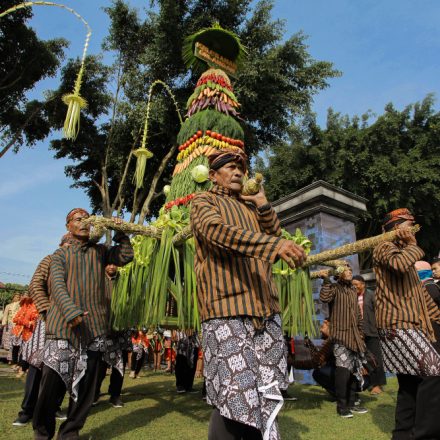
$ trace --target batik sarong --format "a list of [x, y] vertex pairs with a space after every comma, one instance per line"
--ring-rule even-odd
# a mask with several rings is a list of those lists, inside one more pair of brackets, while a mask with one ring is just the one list
[[13, 324], [9, 323], [11, 324], [6, 324], [6, 325], [3, 330], [2, 339], [2, 345], [5, 350], [10, 350], [11, 346], [11, 333], [13, 325]]
[[143, 344], [132, 344], [132, 352], [136, 354], [136, 361], [138, 361], [142, 358], [144, 351], [147, 353], [148, 353], [148, 348], [143, 346]]
[[194, 349], [200, 347], [200, 342], [199, 337], [197, 332], [191, 335], [188, 335], [184, 332], [177, 332], [177, 343], [176, 354], [183, 356], [187, 359], [188, 366], [192, 369], [194, 366]]
[[45, 321], [38, 319], [34, 330], [30, 339], [22, 344], [21, 351], [22, 359], [38, 369], [42, 368], [43, 359], [45, 344]]
[[88, 350], [95, 351], [100, 351], [102, 354], [102, 360], [106, 363], [111, 367], [116, 368], [122, 377], [124, 374], [122, 352], [119, 346], [118, 339], [110, 337], [98, 337], [89, 345]]
[[283, 404], [283, 399], [279, 388], [286, 389], [288, 385], [287, 368], [287, 355], [279, 314], [265, 320], [262, 329], [256, 330], [251, 319], [245, 317], [212, 319], [202, 323], [202, 345], [204, 356], [204, 376], [206, 381], [207, 397], [207, 403], [216, 407], [222, 416], [257, 428], [262, 432], [264, 440], [276, 440], [280, 438], [276, 418]]
[[14, 324], [10, 323], [5, 326], [2, 337], [2, 344], [4, 349], [9, 351], [8, 352], [7, 359], [8, 361], [12, 361], [12, 348], [15, 346], [20, 346], [22, 342], [21, 337], [13, 334], [12, 330], [14, 326]]
[[367, 363], [364, 353], [358, 353], [351, 350], [343, 345], [338, 343], [334, 343], [333, 349], [333, 353], [335, 358], [335, 363], [336, 367], [340, 367], [348, 369], [355, 377], [359, 382], [361, 389], [364, 381], [362, 372]]
[[383, 357], [384, 364], [387, 371], [398, 374], [405, 374], [417, 376], [440, 376], [440, 356], [425, 334], [419, 330], [411, 329], [379, 329], [379, 334]]
[[[118, 356], [113, 343], [109, 343], [109, 338], [101, 337], [97, 337], [85, 348], [76, 349], [68, 340], [58, 339], [50, 339], [46, 341], [43, 361], [45, 365], [57, 372], [65, 384], [67, 390], [75, 402], [77, 400], [79, 384], [85, 374], [87, 366], [87, 350], [94, 351], [98, 351], [102, 353], [102, 360], [113, 366], [123, 375], [123, 364], [121, 355]], [[114, 352], [114, 356], [110, 355]]]

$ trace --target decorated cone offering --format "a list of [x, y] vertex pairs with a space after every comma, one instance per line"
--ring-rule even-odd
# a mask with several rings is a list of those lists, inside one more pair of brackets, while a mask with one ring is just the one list
[[[121, 329], [135, 324], [148, 326], [171, 325], [184, 329], [190, 328], [199, 329], [200, 325], [197, 306], [196, 279], [194, 271], [194, 243], [190, 226], [190, 205], [195, 193], [208, 190], [211, 186], [208, 176], [208, 155], [226, 149], [239, 152], [244, 152], [244, 133], [239, 121], [239, 104], [228, 75], [235, 76], [245, 52], [237, 37], [218, 26], [200, 31], [187, 38], [183, 50], [184, 59], [188, 67], [201, 72], [194, 91], [187, 102], [187, 112], [177, 137], [178, 148], [177, 163], [174, 169], [172, 182], [163, 189], [166, 201], [156, 220], [148, 226], [132, 225], [111, 225], [111, 220], [99, 221], [95, 218], [89, 222], [105, 224], [113, 228], [139, 234], [133, 241], [135, 260], [121, 270], [112, 298], [113, 322], [115, 327]], [[282, 306], [285, 329], [292, 334], [314, 334], [313, 320], [314, 310], [310, 281], [307, 270], [292, 270], [281, 260], [273, 268]], [[162, 81], [156, 81], [150, 88], [142, 145], [135, 153], [138, 158], [136, 169], [136, 186], [142, 186], [146, 160], [149, 153], [146, 149], [152, 88]], [[262, 176], [258, 174], [254, 178], [248, 179], [244, 186], [244, 194], [257, 194], [261, 188]], [[298, 230], [294, 236], [284, 232], [284, 237], [310, 250], [311, 242]], [[177, 310], [177, 317], [170, 315], [170, 309]]]
[[[224, 148], [239, 151], [244, 150], [244, 131], [237, 120], [239, 104], [227, 73], [235, 75], [245, 50], [235, 35], [217, 26], [196, 33], [185, 40], [183, 55], [186, 65], [201, 74], [193, 93], [187, 101], [186, 118], [182, 123], [177, 139], [179, 150], [171, 184], [165, 188], [166, 202], [153, 226], [161, 230], [161, 236], [157, 246], [151, 245], [152, 235], [137, 238], [135, 242], [135, 262], [121, 272], [112, 304], [116, 328], [124, 328], [132, 318], [141, 325], [174, 324], [181, 328], [199, 328], [194, 266], [194, 245], [189, 228], [190, 203], [195, 193], [205, 191], [212, 186], [208, 178], [208, 155]], [[137, 188], [142, 186], [146, 160], [149, 152], [146, 148], [148, 137], [148, 116], [150, 111], [151, 93], [155, 84], [163, 82], [157, 80], [150, 89], [142, 145], [134, 153], [137, 157], [135, 180]], [[170, 318], [167, 311], [171, 302], [177, 307], [177, 318]], [[129, 288], [130, 292], [117, 292]]]

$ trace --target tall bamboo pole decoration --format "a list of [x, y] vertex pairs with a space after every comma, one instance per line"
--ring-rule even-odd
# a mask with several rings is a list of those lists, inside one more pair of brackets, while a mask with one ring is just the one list
[[134, 176], [134, 181], [136, 185], [136, 188], [140, 188], [143, 186], [143, 182], [147, 160], [153, 156], [153, 153], [149, 150], [146, 147], [148, 136], [148, 125], [151, 107], [151, 103], [152, 93], [154, 89], [157, 85], [162, 85], [168, 93], [172, 99], [174, 104], [181, 124], [183, 123], [181, 115], [176, 99], [169, 86], [164, 82], [160, 80], [155, 80], [151, 85], [148, 92], [148, 100], [142, 140], [141, 147], [134, 151], [133, 153], [137, 158], [135, 175]]
[[85, 67], [85, 59], [92, 31], [89, 25], [85, 19], [73, 9], [65, 5], [46, 1], [32, 1], [21, 3], [1, 13], [0, 14], [0, 19], [8, 14], [27, 7], [34, 6], [52, 6], [59, 7], [66, 10], [75, 15], [78, 19], [82, 21], [86, 28], [87, 32], [81, 62], [81, 66], [76, 79], [73, 92], [62, 97], [63, 102], [68, 106], [68, 108], [63, 130], [65, 138], [75, 140], [78, 134], [80, 126], [80, 111], [87, 106], [87, 102], [84, 98], [80, 96], [80, 90]]

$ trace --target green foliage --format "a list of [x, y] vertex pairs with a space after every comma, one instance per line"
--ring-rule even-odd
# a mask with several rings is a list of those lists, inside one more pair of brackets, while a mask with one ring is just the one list
[[[86, 73], [82, 95], [93, 105], [95, 94], [101, 103], [99, 116], [87, 109], [82, 115], [80, 134], [75, 142], [57, 141], [52, 143], [57, 158], [66, 157], [76, 160], [75, 164], [67, 168], [67, 172], [75, 181], [75, 186], [85, 188], [95, 211], [109, 215], [109, 203], [103, 203], [101, 187], [108, 185], [111, 200], [115, 199], [118, 187], [129, 152], [140, 144], [138, 135], [144, 121], [148, 88], [154, 80], [161, 79], [171, 86], [182, 110], [195, 87], [198, 75], [187, 70], [182, 59], [182, 46], [186, 37], [217, 22], [225, 29], [235, 32], [249, 51], [249, 58], [244, 64], [235, 86], [237, 97], [242, 105], [240, 112], [246, 120], [244, 137], [247, 153], [252, 154], [281, 140], [294, 117], [309, 110], [313, 95], [327, 86], [327, 79], [338, 74], [328, 62], [315, 61], [308, 54], [304, 35], [298, 34], [284, 41], [284, 26], [281, 21], [273, 21], [271, 17], [272, 2], [263, 1], [251, 7], [251, 1], [221, 0], [206, 1], [190, 0], [183, 2], [171, 0], [152, 1], [145, 20], [137, 12], [121, 0], [115, 0], [106, 10], [111, 20], [109, 34], [104, 43], [104, 49], [114, 52], [115, 60], [110, 77], [105, 66], [96, 64], [97, 71]], [[147, 148], [155, 154], [147, 163], [144, 188], [138, 193], [138, 200], [144, 201], [155, 172], [170, 147], [175, 144], [180, 123], [174, 107], [165, 93], [160, 92], [155, 96], [151, 115]], [[131, 183], [134, 165], [131, 163], [121, 200], [124, 209], [132, 210], [134, 189]], [[160, 189], [169, 181], [175, 164], [174, 159], [166, 167], [158, 185]], [[62, 90], [72, 87], [70, 68], [63, 73]], [[99, 75], [105, 81], [87, 89], [87, 82]], [[158, 193], [151, 211], [155, 213], [164, 201]], [[112, 97], [111, 89], [119, 91]]]
[[261, 157], [256, 166], [266, 177], [265, 189], [271, 200], [277, 199], [320, 179], [341, 187], [368, 199], [368, 211], [358, 224], [358, 238], [363, 238], [381, 233], [381, 223], [386, 212], [399, 207], [407, 207], [412, 210], [423, 229], [417, 235], [420, 245], [426, 252], [428, 258], [438, 254], [440, 239], [438, 220], [440, 212], [440, 176], [438, 172], [440, 165], [439, 145], [440, 133], [440, 112], [435, 112], [433, 96], [429, 95], [423, 101], [409, 105], [401, 111], [396, 110], [391, 103], [386, 106], [384, 114], [369, 124], [371, 116], [368, 112], [360, 117], [347, 118], [329, 109], [326, 128], [319, 128], [313, 115], [304, 118], [301, 123], [290, 126], [290, 142], [280, 142], [270, 150], [267, 164]]
[[[41, 79], [54, 76], [64, 56], [64, 50], [67, 46], [67, 42], [63, 39], [43, 40], [39, 39], [34, 30], [25, 24], [33, 15], [32, 10], [28, 8], [7, 15], [0, 20], [0, 126], [3, 146], [10, 143], [16, 151], [24, 144], [31, 146], [37, 141], [45, 138], [52, 128], [48, 116], [44, 101], [29, 100], [27, 95]], [[23, 3], [19, 0], [3, 0], [0, 9], [5, 10], [17, 4]]]
[[24, 285], [15, 283], [5, 283], [4, 288], [0, 288], [0, 306], [4, 307], [6, 305], [11, 302], [11, 301], [13, 297], [16, 293], [22, 294], [28, 290], [28, 285]]

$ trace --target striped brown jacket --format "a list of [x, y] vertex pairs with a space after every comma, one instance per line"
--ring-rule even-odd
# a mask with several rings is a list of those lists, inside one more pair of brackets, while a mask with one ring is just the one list
[[325, 303], [329, 303], [330, 315], [330, 339], [334, 342], [341, 344], [353, 351], [360, 353], [366, 351], [362, 326], [362, 317], [360, 308], [358, 302], [357, 293], [355, 287], [350, 283], [339, 281], [336, 283], [331, 283], [329, 279], [325, 279], [320, 292], [320, 300]]
[[50, 305], [48, 289], [48, 280], [49, 276], [51, 259], [51, 255], [45, 256], [38, 265], [31, 280], [29, 287], [29, 294], [33, 301], [39, 313], [44, 313], [48, 310]]
[[[108, 248], [103, 245], [90, 242], [83, 245], [73, 244], [68, 247], [58, 249], [52, 256], [49, 279], [50, 299], [50, 306], [46, 320], [46, 336], [50, 339], [65, 339], [70, 341], [74, 347], [85, 347], [96, 337], [109, 334], [110, 328], [110, 314], [108, 298], [106, 291], [106, 280], [105, 267], [108, 263], [123, 266], [133, 259], [133, 250], [129, 239], [125, 234], [115, 234], [114, 240], [119, 241], [119, 245]], [[73, 329], [68, 326], [68, 322], [87, 311], [88, 315], [83, 317], [82, 323]]]
[[421, 283], [416, 270], [413, 264], [424, 256], [423, 250], [415, 245], [405, 246], [399, 243], [385, 242], [375, 248], [373, 254], [373, 265], [376, 277], [376, 315], [377, 327], [383, 329], [419, 329], [434, 342], [435, 338], [430, 320], [440, 323], [440, 310]]
[[223, 317], [244, 316], [263, 318], [279, 312], [278, 294], [272, 277], [271, 266], [277, 257], [281, 242], [281, 229], [277, 216], [269, 204], [264, 206], [261, 210], [255, 208], [252, 204], [243, 202], [227, 189], [215, 185], [212, 190], [195, 195], [192, 203], [191, 220], [196, 249], [195, 268], [197, 283], [199, 309], [202, 321], [213, 318]]

